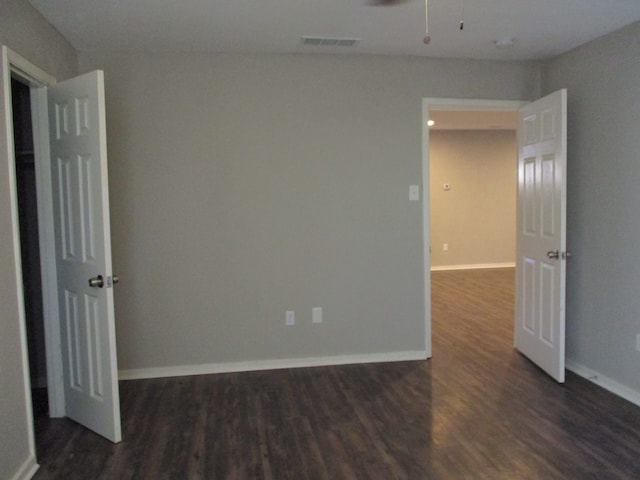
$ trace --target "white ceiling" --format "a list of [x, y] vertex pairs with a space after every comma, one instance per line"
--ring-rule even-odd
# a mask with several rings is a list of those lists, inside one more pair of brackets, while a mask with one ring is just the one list
[[[640, 19], [640, 0], [464, 0], [464, 31], [459, 30], [462, 0], [429, 0], [431, 45], [424, 45], [424, 0], [405, 0], [390, 6], [373, 6], [376, 0], [29, 0], [79, 51], [188, 52], [325, 53], [413, 55], [433, 57], [520, 60], [549, 58]], [[356, 47], [323, 47], [302, 45], [301, 36], [344, 37], [362, 39]], [[515, 37], [515, 46], [498, 50], [492, 42], [508, 37]]]

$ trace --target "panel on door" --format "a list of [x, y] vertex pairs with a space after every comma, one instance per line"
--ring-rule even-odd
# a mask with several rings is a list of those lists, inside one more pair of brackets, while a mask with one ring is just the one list
[[113, 283], [109, 213], [104, 92], [103, 72], [95, 71], [55, 85], [48, 88], [51, 163], [57, 276], [58, 283], [66, 415], [114, 442], [121, 441], [120, 409], [117, 376]]
[[516, 259], [516, 297], [515, 344], [516, 348], [559, 382], [564, 382], [565, 360], [565, 292], [566, 262], [566, 90], [561, 90], [521, 108], [519, 116], [518, 141], [518, 189]]

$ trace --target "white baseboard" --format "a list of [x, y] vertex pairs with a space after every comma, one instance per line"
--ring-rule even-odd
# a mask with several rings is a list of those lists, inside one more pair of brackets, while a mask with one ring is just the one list
[[639, 406], [640, 406], [640, 392], [630, 388], [600, 373], [571, 360], [567, 359], [566, 362], [566, 369], [607, 390]]
[[484, 269], [511, 268], [515, 268], [515, 262], [509, 262], [507, 263], [502, 263], [480, 264], [457, 265], [439, 266], [431, 266], [431, 271], [440, 271], [461, 270]]
[[28, 480], [32, 478], [35, 474], [39, 467], [36, 460], [36, 456], [30, 455], [23, 464], [18, 470], [11, 478], [11, 480]]
[[386, 353], [357, 355], [341, 355], [335, 356], [283, 359], [260, 360], [241, 362], [218, 363], [151, 368], [119, 370], [119, 380], [126, 380], [210, 374], [242, 372], [252, 371], [323, 366], [404, 361], [427, 360], [427, 351], [402, 351]]

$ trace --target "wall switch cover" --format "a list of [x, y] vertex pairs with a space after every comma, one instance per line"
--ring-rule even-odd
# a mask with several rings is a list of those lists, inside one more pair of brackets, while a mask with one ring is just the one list
[[312, 323], [322, 323], [323, 319], [322, 307], [316, 307], [312, 309]]
[[293, 311], [286, 311], [285, 318], [285, 322], [287, 326], [295, 325], [295, 312]]

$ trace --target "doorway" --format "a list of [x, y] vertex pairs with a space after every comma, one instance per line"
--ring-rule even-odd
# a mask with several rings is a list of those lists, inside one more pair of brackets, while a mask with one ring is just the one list
[[[11, 368], [18, 368], [22, 377], [22, 394], [15, 397], [24, 399], [23, 419], [26, 423], [29, 458], [23, 468], [24, 473], [37, 469], [32, 396], [31, 387], [39, 389], [33, 397], [44, 398], [35, 405], [36, 414], [63, 417], [65, 412], [57, 308], [57, 291], [55, 269], [50, 260], [54, 251], [53, 225], [49, 218], [51, 214], [51, 174], [49, 166], [46, 94], [46, 86], [56, 83], [54, 78], [5, 46], [2, 46], [0, 61], [2, 73], [0, 77], [0, 105], [5, 115], [5, 128], [0, 132], [1, 142], [8, 147], [0, 152], [0, 158], [7, 168], [10, 199], [7, 207], [11, 218], [11, 232], [15, 266], [15, 291], [19, 300], [16, 311], [18, 323], [13, 327], [20, 338], [19, 358], [9, 357]], [[41, 280], [32, 272], [40, 270]], [[43, 322], [31, 321], [39, 317], [43, 318]], [[37, 236], [33, 234], [37, 226]], [[27, 339], [27, 329], [31, 333]], [[27, 244], [22, 240], [30, 239]], [[14, 109], [16, 114], [14, 127]]]
[[[425, 297], [425, 342], [427, 357], [432, 357], [431, 287], [431, 261], [434, 248], [444, 248], [443, 242], [438, 246], [431, 244], [432, 235], [431, 228], [431, 201], [430, 148], [431, 144], [428, 121], [432, 112], [448, 112], [452, 114], [452, 118], [456, 117], [455, 113], [463, 111], [470, 113], [476, 113], [480, 116], [487, 112], [517, 112], [526, 102], [502, 100], [487, 100], [444, 98], [423, 98], [422, 123], [423, 143], [422, 147], [423, 159], [423, 212], [424, 216], [423, 223], [424, 273]], [[514, 155], [514, 163], [517, 163], [517, 155]], [[441, 188], [445, 189], [444, 183]]]
[[[20, 359], [15, 359], [23, 376], [25, 419], [28, 426], [30, 452], [35, 463], [35, 452], [26, 312], [21, 252], [21, 233], [16, 166], [20, 164], [15, 158], [11, 84], [13, 78], [26, 86], [30, 97], [18, 108], [31, 111], [33, 153], [37, 215], [33, 221], [38, 224], [39, 247], [42, 290], [41, 294], [45, 349], [48, 410], [50, 417], [68, 417], [115, 442], [121, 441], [113, 295], [113, 285], [118, 279], [112, 275], [106, 161], [106, 132], [103, 71], [94, 71], [61, 82], [2, 45], [0, 88], [2, 108], [7, 116], [6, 128], [0, 133], [9, 149], [0, 153], [7, 165], [9, 180], [12, 242], [15, 261], [18, 327], [20, 338]], [[82, 246], [77, 256], [73, 245]], [[63, 364], [73, 372], [64, 372]], [[55, 155], [54, 169], [51, 160]]]
[[[517, 168], [518, 161], [517, 132], [518, 115], [516, 111], [431, 110], [429, 116], [430, 152], [430, 204], [432, 308], [434, 336], [442, 341], [448, 330], [442, 320], [442, 298], [458, 298], [450, 308], [456, 308], [467, 303], [469, 294], [476, 295], [482, 292], [491, 292], [493, 302], [499, 297], [502, 304], [512, 313], [515, 309], [514, 291], [515, 287]], [[513, 320], [494, 315], [485, 303], [476, 313], [483, 318], [483, 327], [490, 336], [502, 331], [500, 338], [513, 335]], [[469, 324], [476, 320], [469, 317]]]
[[[566, 253], [566, 166], [567, 90], [562, 89], [529, 103], [503, 101], [452, 99], [423, 99], [423, 185], [429, 185], [429, 135], [427, 120], [432, 110], [490, 110], [519, 110], [518, 133], [518, 201], [516, 252], [516, 314], [514, 320], [514, 346], [559, 383], [564, 383], [565, 301]], [[431, 295], [430, 272], [430, 201], [424, 200], [425, 295], [429, 308]], [[431, 322], [429, 309], [425, 314], [428, 353], [431, 353]]]
[[31, 108], [31, 95], [29, 86], [15, 78], [11, 78], [11, 87], [16, 183], [18, 210], [24, 306], [25, 310], [25, 322], [29, 363], [29, 373], [34, 421], [37, 425], [37, 419], [49, 415], [48, 403], [45, 332], [40, 251], [40, 241], [38, 215], [38, 204], [35, 165], [35, 153], [33, 135]]

